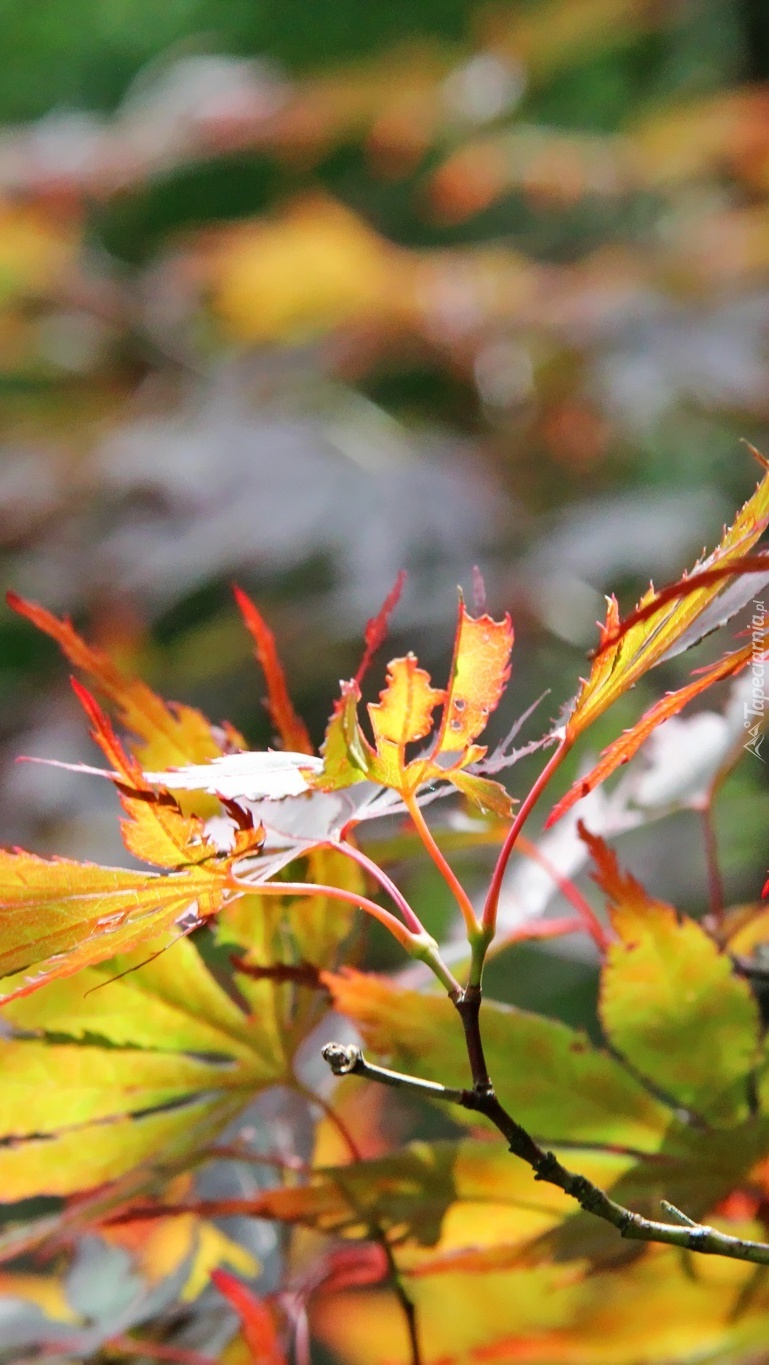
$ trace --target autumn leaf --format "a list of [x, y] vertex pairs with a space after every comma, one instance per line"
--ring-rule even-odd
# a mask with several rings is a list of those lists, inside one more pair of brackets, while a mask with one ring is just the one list
[[[397, 792], [408, 804], [425, 785], [449, 782], [476, 804], [507, 819], [513, 806], [504, 786], [467, 769], [484, 758], [486, 750], [474, 743], [502, 696], [508, 677], [513, 634], [509, 616], [498, 622], [485, 614], [475, 619], [467, 613], [461, 596], [449, 690], [435, 689], [427, 672], [421, 668], [413, 654], [389, 662], [386, 685], [378, 701], [367, 706], [375, 745], [368, 742], [357, 720], [358, 682], [346, 683], [327, 731], [323, 750], [324, 768], [313, 781], [322, 790], [335, 790], [367, 779]], [[407, 748], [432, 735], [434, 710], [443, 706], [441, 725], [430, 749], [411, 758]]]
[[0, 976], [23, 972], [1, 998], [4, 1002], [32, 992], [51, 979], [65, 976], [129, 950], [162, 933], [166, 944], [219, 911], [234, 893], [230, 880], [233, 864], [259, 845], [246, 834], [230, 854], [219, 854], [164, 874], [126, 870], [61, 859], [44, 859], [22, 850], [0, 852]]
[[730, 959], [694, 920], [679, 917], [672, 907], [652, 898], [632, 875], [620, 871], [615, 853], [582, 828], [596, 865], [595, 878], [608, 897], [610, 920], [618, 938], [610, 945], [601, 979], [600, 1014], [608, 1039], [619, 1054], [660, 1091], [711, 1124], [727, 1127], [747, 1118], [749, 1113], [748, 1081], [758, 1059], [760, 1024], [758, 1006], [746, 982], [734, 974]]
[[414, 655], [410, 654], [404, 658], [394, 660], [388, 665], [387, 686], [380, 694], [380, 701], [368, 706], [376, 747], [376, 757], [372, 757], [369, 764], [369, 774], [376, 781], [401, 791], [411, 790], [406, 771], [406, 746], [422, 739], [432, 731], [432, 711], [445, 700], [445, 692], [432, 688], [428, 673], [419, 667]]
[[[620, 622], [616, 599], [610, 598], [591, 672], [574, 702], [563, 726], [556, 732], [560, 739], [559, 757], [564, 755], [578, 738], [606, 709], [652, 668], [696, 644], [705, 634], [721, 625], [745, 603], [750, 591], [729, 581], [744, 573], [745, 555], [769, 524], [769, 475], [768, 471], [714, 552], [677, 583], [656, 593], [652, 587], [625, 623]], [[666, 695], [645, 713], [639, 722], [607, 747], [590, 773], [578, 779], [550, 813], [545, 826], [553, 825], [569, 808], [635, 754], [656, 727], [682, 710], [689, 702], [718, 681], [735, 675], [765, 652], [769, 643], [769, 633], [762, 630], [759, 638], [700, 671], [690, 683]], [[754, 451], [764, 469], [768, 463]]]
[[[639, 620], [626, 631], [621, 631], [616, 599], [609, 599], [607, 615], [591, 672], [572, 706], [565, 725], [566, 742], [571, 743], [621, 695], [631, 687], [649, 670], [678, 651], [685, 636], [689, 645], [696, 642], [696, 625], [729, 579], [723, 578], [693, 584], [684, 595], [673, 597], [650, 588], [639, 604]], [[716, 569], [723, 573], [737, 564], [769, 525], [769, 471], [761, 481], [714, 552], [696, 564], [690, 575], [694, 578], [700, 571]], [[686, 574], [680, 584], [686, 585]], [[766, 469], [766, 461], [759, 457]]]
[[142, 682], [125, 676], [104, 651], [83, 641], [67, 618], [60, 620], [41, 606], [24, 600], [14, 593], [7, 593], [8, 605], [53, 638], [73, 665], [87, 674], [105, 697], [116, 707], [121, 721], [142, 743], [135, 748], [137, 759], [148, 768], [205, 761], [222, 753], [222, 746], [205, 717], [196, 709], [180, 703], [166, 704]]
[[760, 643], [753, 642], [739, 650], [726, 655], [720, 660], [698, 672], [693, 681], [673, 692], [668, 693], [650, 708], [634, 726], [624, 732], [603, 751], [598, 762], [583, 776], [578, 779], [550, 813], [545, 823], [547, 829], [558, 820], [579, 800], [585, 796], [637, 753], [655, 729], [665, 721], [676, 715], [696, 697], [716, 683], [739, 673], [747, 666], [761, 657], [769, 641], [769, 632], [762, 634]]
[[246, 1013], [213, 978], [192, 943], [183, 939], [164, 952], [163, 941], [154, 940], [144, 949], [65, 979], [55, 979], [28, 998], [12, 998], [4, 1018], [27, 1035], [2, 1041], [7, 1084], [0, 1107], [0, 1182], [5, 1200], [16, 1200], [43, 1193], [63, 1195], [94, 1188], [153, 1160], [172, 1164], [202, 1146], [261, 1090], [286, 1078], [285, 1060]]
[[236, 584], [234, 589], [235, 597], [246, 625], [254, 639], [256, 656], [262, 668], [268, 688], [268, 706], [271, 718], [286, 751], [313, 754], [313, 748], [305, 724], [297, 715], [291, 702], [283, 670], [277, 651], [274, 635], [254, 604]]
[[475, 618], [469, 616], [461, 594], [449, 686], [439, 735], [434, 754], [458, 752], [472, 744], [485, 728], [491, 713], [498, 705], [510, 676], [509, 662], [514, 638], [513, 628], [508, 614], [500, 621], [495, 621], [487, 613]]
[[287, 1359], [282, 1349], [272, 1314], [263, 1300], [259, 1298], [244, 1284], [229, 1272], [220, 1269], [212, 1271], [211, 1280], [236, 1311], [242, 1323], [245, 1342], [251, 1352], [254, 1365], [287, 1365]]

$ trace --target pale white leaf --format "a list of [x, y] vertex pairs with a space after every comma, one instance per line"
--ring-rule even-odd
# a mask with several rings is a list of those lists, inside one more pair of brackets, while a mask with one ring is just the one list
[[305, 774], [321, 772], [323, 765], [322, 759], [307, 754], [282, 751], [245, 751], [212, 759], [209, 763], [192, 765], [160, 772], [145, 772], [144, 776], [150, 782], [173, 791], [184, 790], [205, 792], [227, 800], [277, 800], [302, 794], [312, 790]]

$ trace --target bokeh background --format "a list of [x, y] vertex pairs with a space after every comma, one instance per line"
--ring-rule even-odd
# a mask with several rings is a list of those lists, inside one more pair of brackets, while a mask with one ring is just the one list
[[[273, 623], [297, 702], [319, 742], [339, 679], [355, 671], [363, 628], [403, 566], [410, 576], [393, 628], [393, 652], [412, 647], [439, 678], [449, 659], [457, 586], [482, 567], [492, 610], [512, 610], [518, 631], [514, 677], [498, 733], [546, 687], [551, 690], [524, 734], [534, 738], [574, 690], [609, 589], [629, 608], [651, 576], [660, 584], [690, 563], [752, 489], [756, 470], [740, 439], [769, 450], [769, 11], [762, 0], [526, 0], [489, 6], [456, 0], [165, 0], [1, 0], [0, 30], [0, 542], [6, 585], [65, 613], [162, 692], [234, 721], [257, 747], [271, 741], [260, 685], [229, 590], [239, 580]], [[6, 610], [0, 619], [2, 838], [40, 851], [119, 861], [114, 809], [100, 783], [12, 761], [19, 752], [94, 761], [63, 665], [50, 643]], [[518, 947], [494, 966], [494, 994], [592, 1024], [594, 972], [584, 953]], [[720, 846], [729, 900], [756, 896], [769, 833], [761, 763], [745, 759], [718, 805]], [[706, 905], [705, 863], [697, 820], [688, 812], [629, 838], [626, 856], [655, 891], [694, 911]], [[689, 666], [675, 659], [597, 729], [599, 745]], [[429, 873], [405, 869], [427, 918], [449, 913]], [[390, 949], [374, 938], [371, 959], [387, 965]]]

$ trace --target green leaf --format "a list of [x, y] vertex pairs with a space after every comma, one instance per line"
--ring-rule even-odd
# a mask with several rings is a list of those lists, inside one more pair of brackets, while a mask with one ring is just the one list
[[[75, 1039], [90, 1035], [135, 1047], [253, 1058], [254, 1053], [261, 1054], [261, 1035], [211, 975], [191, 941], [182, 937], [165, 949], [159, 940], [96, 968], [87, 968], [70, 978], [54, 980], [30, 996], [11, 1001], [3, 1009], [3, 1017], [20, 1029], [66, 1035]], [[263, 1063], [271, 1073], [274, 1066], [269, 1052], [264, 1052]], [[13, 987], [14, 978], [7, 978], [3, 985]]]
[[[150, 1157], [166, 1162], [172, 1135], [176, 1150], [194, 1152], [202, 1136], [187, 1116], [201, 1106], [211, 1133], [251, 1101], [259, 1090], [286, 1079], [286, 1057], [260, 1025], [243, 1012], [212, 977], [193, 944], [184, 939], [149, 962], [140, 953], [44, 986], [32, 996], [10, 1003], [7, 1018], [19, 1028], [38, 1036], [5, 1040], [0, 1045], [4, 1082], [0, 1096], [0, 1140], [14, 1139], [14, 1148], [0, 1148], [0, 1197], [5, 1199], [84, 1190], [123, 1174]], [[153, 1113], [159, 1119], [168, 1115], [168, 1126], [150, 1123]], [[158, 1148], [152, 1146], [154, 1132], [161, 1134]]]
[[601, 982], [600, 1008], [602, 1021], [611, 1043], [634, 1068], [670, 1097], [715, 1124], [731, 1126], [749, 1115], [747, 1080], [758, 1059], [759, 1010], [747, 983], [733, 974], [730, 960], [696, 922], [679, 918], [673, 908], [651, 898], [633, 878], [619, 871], [614, 854], [591, 837], [591, 845], [599, 866], [598, 881], [610, 897], [610, 916], [619, 940], [610, 946]]

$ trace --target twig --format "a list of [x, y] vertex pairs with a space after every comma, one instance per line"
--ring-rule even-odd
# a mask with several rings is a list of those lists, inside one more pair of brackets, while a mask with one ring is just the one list
[[511, 826], [501, 850], [494, 868], [483, 912], [483, 923], [492, 938], [495, 933], [499, 898], [502, 883], [509, 859], [522, 828], [534, 806], [550, 780], [568, 752], [570, 746], [564, 736], [542, 770], [519, 809]]
[[[400, 1306], [408, 1334], [411, 1356], [411, 1365], [424, 1365], [419, 1340], [416, 1307], [405, 1286], [385, 1230], [375, 1218], [369, 1221], [370, 1236], [380, 1247], [386, 1260], [390, 1284]], [[329, 1102], [312, 1090], [297, 1082], [297, 1088], [310, 1102], [316, 1104], [336, 1128], [355, 1162], [360, 1162], [364, 1159], [357, 1142], [344, 1120]], [[352, 1203], [349, 1190], [341, 1189], [344, 1196]], [[363, 1216], [363, 1211], [356, 1205], [356, 1212]]]
[[214, 1358], [191, 1350], [166, 1344], [131, 1338], [121, 1334], [110, 1339], [106, 1344], [109, 1348], [123, 1355], [148, 1357], [172, 1365], [216, 1365]]
[[713, 818], [712, 792], [710, 798], [700, 811], [702, 822], [706, 858], [710, 908], [710, 914], [715, 925], [719, 928], [723, 926], [725, 900], [723, 880], [719, 861], [716, 834]]
[[404, 801], [418, 834], [427, 852], [455, 898], [463, 917], [471, 943], [479, 934], [481, 927], [472, 904], [464, 888], [444, 856], [427, 823], [415, 799], [404, 795]]
[[588, 1212], [611, 1224], [627, 1239], [668, 1244], [697, 1253], [719, 1255], [756, 1264], [769, 1264], [769, 1244], [731, 1236], [707, 1225], [695, 1223], [673, 1206], [663, 1202], [663, 1208], [678, 1220], [675, 1224], [650, 1220], [617, 1203], [585, 1176], [569, 1171], [553, 1153], [544, 1149], [501, 1105], [487, 1076], [478, 1021], [480, 1002], [480, 998], [468, 1009], [460, 1010], [474, 1074], [479, 1076], [472, 1089], [457, 1090], [376, 1066], [365, 1059], [360, 1049], [332, 1043], [323, 1048], [323, 1055], [335, 1075], [356, 1074], [381, 1083], [398, 1086], [432, 1098], [440, 1098], [484, 1115], [494, 1124], [507, 1141], [511, 1152], [532, 1166], [536, 1179], [557, 1186]]

